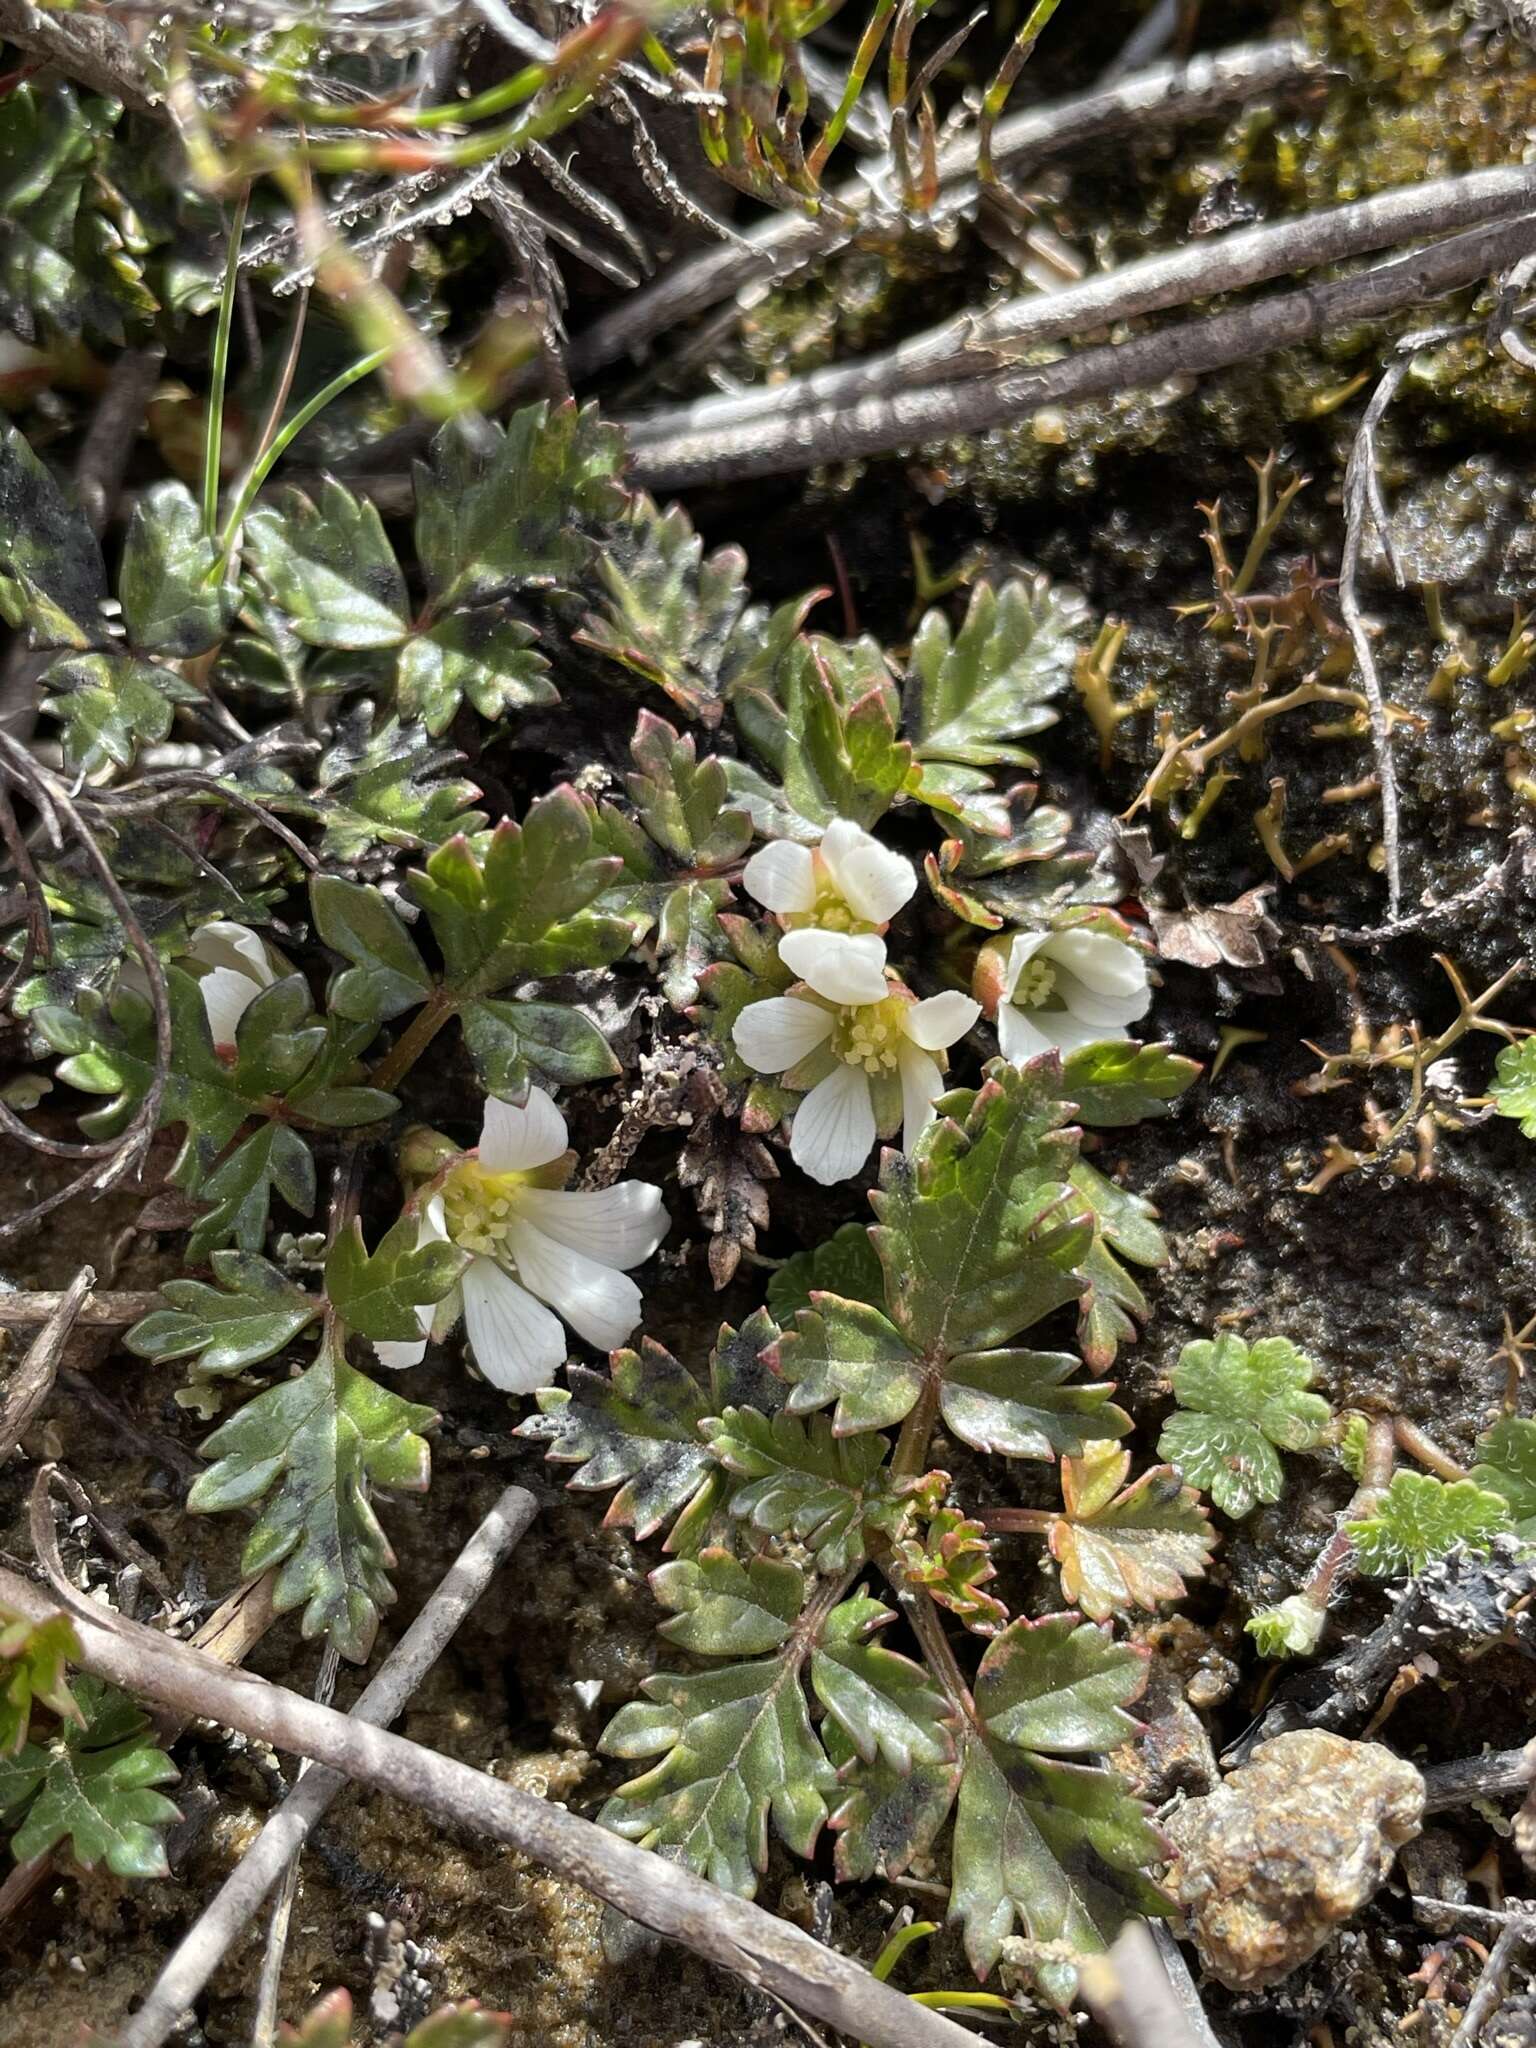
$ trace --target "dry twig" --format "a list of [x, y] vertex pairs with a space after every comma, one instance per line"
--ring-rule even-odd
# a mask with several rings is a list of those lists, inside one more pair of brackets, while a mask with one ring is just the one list
[[693, 436], [685, 430], [686, 408], [652, 417], [647, 444], [636, 449], [634, 468], [638, 480], [652, 488], [682, 488], [729, 482], [875, 455], [1006, 425], [1049, 405], [1158, 386], [1171, 377], [1199, 376], [1312, 338], [1351, 323], [1378, 320], [1478, 282], [1526, 252], [1536, 243], [1536, 217], [1528, 215], [1457, 234], [1341, 279], [1272, 296], [1119, 343], [1088, 347], [1042, 367], [882, 394], [847, 408], [827, 408]]
[[40, 1331], [6, 1385], [4, 1402], [0, 1409], [0, 1463], [8, 1458], [51, 1393], [72, 1330], [84, 1312], [95, 1277], [92, 1267], [82, 1266], [66, 1293], [50, 1297], [54, 1306]]

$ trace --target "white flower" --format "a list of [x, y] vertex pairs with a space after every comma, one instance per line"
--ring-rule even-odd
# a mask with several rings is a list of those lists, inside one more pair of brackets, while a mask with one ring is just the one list
[[[642, 1296], [624, 1269], [639, 1265], [655, 1251], [671, 1226], [657, 1187], [633, 1180], [594, 1192], [573, 1192], [551, 1184], [567, 1151], [567, 1126], [549, 1094], [534, 1086], [522, 1108], [489, 1097], [478, 1148], [448, 1167], [422, 1205], [419, 1241], [446, 1240], [473, 1254], [458, 1285], [442, 1303], [418, 1311], [425, 1334], [445, 1335], [462, 1312], [478, 1368], [493, 1385], [519, 1395], [549, 1384], [567, 1356], [562, 1319], [599, 1351], [622, 1345], [641, 1318]], [[419, 1362], [427, 1346], [424, 1341], [376, 1344], [381, 1364], [399, 1368]]]
[[[216, 920], [202, 926], [177, 964], [195, 971], [202, 968], [198, 981], [213, 1041], [221, 1054], [234, 1055], [239, 1021], [259, 994], [290, 971], [286, 962], [272, 953], [256, 932], [236, 922]], [[139, 962], [131, 956], [120, 970], [119, 982], [147, 998], [150, 986]]]
[[1134, 945], [1107, 932], [1076, 928], [1053, 932], [1015, 933], [1011, 939], [989, 942], [978, 961], [976, 987], [989, 1013], [994, 1012], [1003, 1056], [1017, 1065], [1054, 1048], [1066, 1054], [1090, 1043], [1127, 1038], [1126, 1026], [1145, 1015], [1152, 995], [1145, 958]]
[[918, 1001], [885, 975], [879, 938], [803, 930], [787, 934], [780, 953], [801, 977], [807, 993], [770, 998], [746, 1006], [736, 1019], [732, 1037], [743, 1060], [759, 1072], [784, 1074], [791, 1085], [808, 1091], [794, 1114], [790, 1154], [810, 1177], [828, 1186], [859, 1171], [878, 1133], [891, 1134], [900, 1121], [907, 1151], [934, 1118], [932, 1104], [944, 1085], [940, 1054], [967, 1032], [980, 1014], [980, 1004], [955, 991]]
[[[837, 936], [839, 947], [852, 947], [854, 935], [866, 939], [862, 956], [884, 962], [884, 945], [867, 941], [883, 929], [916, 890], [916, 877], [910, 863], [853, 822], [839, 818], [827, 826], [817, 849], [782, 840], [765, 845], [747, 862], [741, 879], [748, 892], [794, 934], [806, 928]], [[803, 972], [781, 941], [780, 954], [798, 973]]]

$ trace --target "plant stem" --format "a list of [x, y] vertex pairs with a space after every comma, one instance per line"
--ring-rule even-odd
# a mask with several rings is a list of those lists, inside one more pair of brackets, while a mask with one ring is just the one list
[[298, 411], [279, 430], [248, 472], [221, 537], [219, 557], [209, 571], [206, 580], [216, 584], [224, 575], [243, 522], [266, 479], [293, 441], [334, 398], [383, 364], [394, 351], [383, 346], [369, 353], [335, 376], [300, 407]]
[[1397, 1447], [1442, 1479], [1453, 1483], [1467, 1478], [1467, 1470], [1407, 1418], [1400, 1415], [1393, 1419]]
[[203, 451], [203, 529], [210, 539], [216, 535], [221, 459], [223, 417], [234, 306], [239, 276], [239, 254], [249, 196], [248, 185], [241, 193], [235, 207], [211, 361], [211, 375]]
[[936, 1423], [943, 1383], [943, 1366], [930, 1363], [918, 1401], [904, 1422], [890, 1466], [892, 1480], [916, 1478], [926, 1469], [929, 1443]]
[[457, 1010], [457, 1000], [440, 986], [430, 996], [370, 1077], [370, 1085], [387, 1092], [392, 1090], [410, 1069]]

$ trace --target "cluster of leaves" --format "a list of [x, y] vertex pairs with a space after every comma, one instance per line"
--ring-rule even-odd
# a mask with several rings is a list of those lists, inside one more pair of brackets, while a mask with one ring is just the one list
[[[1130, 1461], [1113, 1443], [1131, 1427], [1107, 1383], [1081, 1382], [1075, 1355], [1021, 1347], [1028, 1331], [1095, 1289], [1096, 1216], [1076, 1181], [1075, 1134], [1063, 1127], [1059, 1067], [1053, 1059], [1023, 1070], [994, 1063], [979, 1089], [953, 1091], [912, 1156], [885, 1155], [871, 1230], [852, 1224], [775, 1275], [767, 1307], [719, 1336], [706, 1386], [655, 1343], [616, 1356], [607, 1375], [576, 1367], [520, 1429], [576, 1470], [573, 1487], [615, 1491], [607, 1519], [665, 1539], [675, 1558], [652, 1575], [667, 1638], [698, 1664], [650, 1679], [607, 1729], [604, 1750], [648, 1765], [607, 1804], [607, 1824], [745, 1893], [754, 1889], [772, 1831], [803, 1856], [830, 1827], [840, 1876], [896, 1875], [930, 1851], [953, 1814], [952, 1907], [979, 1975], [990, 1969], [1016, 1924], [1035, 1942], [1061, 1944], [1042, 1978], [1053, 1996], [1070, 1995], [1070, 1956], [1100, 1947], [1127, 1912], [1157, 1909], [1146, 1871], [1158, 1839], [1113, 1772], [1093, 1759], [1128, 1736], [1144, 1658], [1097, 1623], [1177, 1595], [1208, 1559], [1212, 1538], [1191, 1491], [1160, 1470], [1124, 1489]], [[991, 1538], [923, 1459], [936, 1423], [972, 1449], [1023, 1461], [1063, 1460], [1068, 1505], [1050, 1539], [1072, 1611], [1016, 1620], [989, 1590]], [[932, 1618], [921, 1663], [878, 1642], [897, 1612], [874, 1591], [880, 1575]], [[949, 1613], [985, 1644], [973, 1681], [961, 1683], [940, 1622]]]
[[179, 1776], [175, 1764], [152, 1740], [148, 1716], [127, 1696], [97, 1679], [81, 1678], [72, 1689], [65, 1681], [65, 1663], [79, 1655], [79, 1643], [62, 1615], [36, 1624], [0, 1610], [0, 1818], [12, 1831], [12, 1852], [22, 1862], [66, 1846], [75, 1863], [88, 1870], [103, 1863], [116, 1877], [139, 1878], [168, 1875], [162, 1832], [179, 1811], [157, 1788]]

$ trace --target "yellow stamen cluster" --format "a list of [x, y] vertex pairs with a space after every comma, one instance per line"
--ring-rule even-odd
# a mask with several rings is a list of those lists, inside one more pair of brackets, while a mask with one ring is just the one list
[[788, 929], [811, 928], [842, 933], [857, 934], [875, 931], [880, 927], [869, 921], [858, 917], [842, 895], [817, 855], [816, 862], [816, 899], [812, 910], [786, 914], [782, 921]]
[[517, 1191], [527, 1177], [520, 1173], [493, 1173], [481, 1167], [476, 1160], [466, 1159], [448, 1173], [442, 1188], [445, 1221], [449, 1238], [465, 1250], [491, 1256], [502, 1248], [515, 1215]]
[[1025, 1008], [1040, 1006], [1049, 998], [1056, 986], [1056, 972], [1049, 962], [1037, 956], [1025, 965], [1011, 999], [1015, 1005]]
[[872, 1076], [894, 1071], [898, 1064], [898, 1052], [903, 1035], [902, 1020], [906, 1004], [900, 996], [892, 996], [874, 1004], [841, 1007], [832, 1037], [832, 1049], [844, 1064], [861, 1068]]

